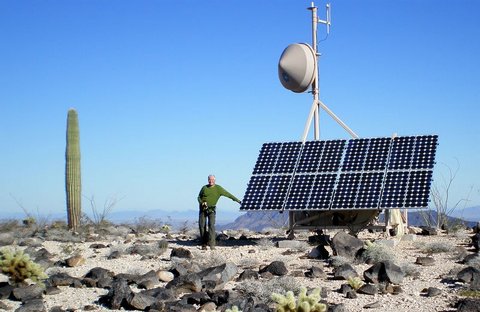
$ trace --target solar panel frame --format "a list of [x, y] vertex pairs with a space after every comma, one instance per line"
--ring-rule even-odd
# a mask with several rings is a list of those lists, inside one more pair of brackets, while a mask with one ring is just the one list
[[438, 139], [438, 135], [410, 136], [390, 138], [377, 138], [297, 142], [263, 143], [242, 203], [241, 210], [320, 210], [365, 209], [423, 208], [428, 206], [431, 183]]

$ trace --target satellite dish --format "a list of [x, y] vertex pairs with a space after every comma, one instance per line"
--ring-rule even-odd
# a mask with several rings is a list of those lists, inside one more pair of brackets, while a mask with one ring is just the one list
[[312, 83], [315, 77], [316, 63], [316, 56], [314, 51], [311, 46], [305, 43], [301, 43], [297, 44], [291, 44], [284, 50], [280, 58], [278, 66], [278, 73], [280, 81], [285, 88], [294, 92], [299, 93], [306, 91]]

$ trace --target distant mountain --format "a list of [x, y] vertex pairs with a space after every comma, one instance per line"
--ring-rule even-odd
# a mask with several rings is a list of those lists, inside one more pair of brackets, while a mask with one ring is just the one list
[[[239, 217], [232, 222], [220, 226], [219, 229], [248, 229], [254, 231], [261, 231], [267, 228], [275, 228], [288, 227], [288, 212], [280, 213], [277, 211], [249, 211]], [[422, 226], [426, 225], [425, 218], [425, 214], [430, 214], [431, 220], [436, 220], [437, 214], [434, 210], [429, 211], [427, 210], [419, 211], [421, 210], [411, 210], [408, 215], [409, 226]], [[463, 221], [460, 218], [450, 217], [449, 218], [451, 224], [465, 222], [465, 226], [472, 227], [477, 223], [470, 221]], [[383, 221], [383, 214], [380, 215], [380, 220]]]
[[468, 207], [463, 209], [459, 208], [460, 209], [456, 209], [452, 212], [452, 216], [454, 216], [462, 219], [465, 220], [471, 221], [478, 222], [480, 221], [480, 206], [471, 206], [473, 207]]

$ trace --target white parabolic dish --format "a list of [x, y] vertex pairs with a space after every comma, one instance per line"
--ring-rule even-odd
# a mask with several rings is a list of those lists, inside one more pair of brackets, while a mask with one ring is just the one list
[[315, 77], [316, 63], [316, 57], [314, 51], [311, 46], [305, 43], [290, 44], [283, 52], [278, 63], [278, 73], [280, 81], [285, 88], [294, 92], [299, 93], [306, 91], [312, 83]]

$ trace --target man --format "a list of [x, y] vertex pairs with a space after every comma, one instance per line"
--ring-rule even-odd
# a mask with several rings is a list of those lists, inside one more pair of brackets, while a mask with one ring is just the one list
[[[208, 175], [208, 184], [202, 187], [198, 196], [199, 208], [199, 220], [200, 238], [202, 246], [202, 249], [206, 249], [207, 244], [209, 244], [211, 249], [215, 249], [216, 238], [215, 227], [216, 204], [221, 196], [227, 197], [241, 204], [241, 201], [222, 187], [216, 184], [214, 175]], [[208, 229], [207, 226], [207, 218], [208, 220]]]

